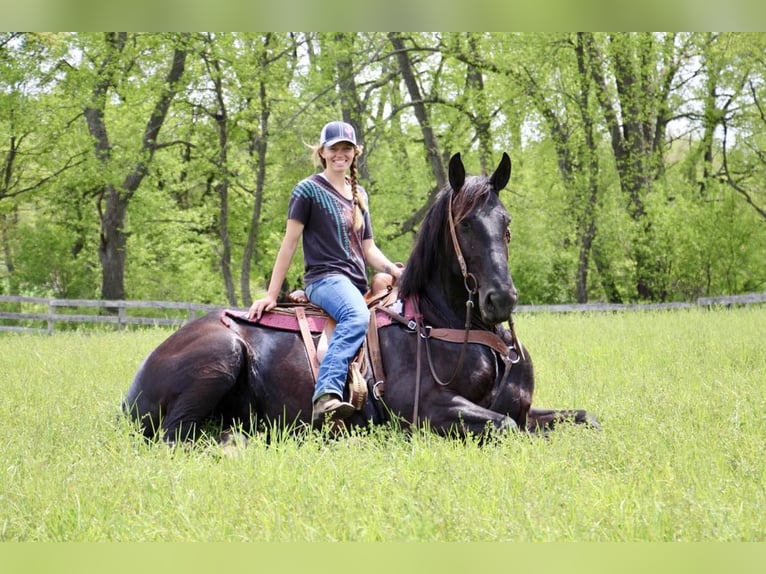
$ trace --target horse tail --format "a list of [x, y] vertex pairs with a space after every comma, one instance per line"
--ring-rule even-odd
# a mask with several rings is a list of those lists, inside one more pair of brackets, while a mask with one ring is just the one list
[[243, 353], [243, 360], [237, 378], [237, 385], [249, 388], [252, 394], [253, 400], [251, 407], [251, 416], [254, 415], [258, 418], [263, 416], [262, 402], [263, 400], [263, 394], [258, 383], [261, 379], [258, 373], [257, 360], [255, 350], [251, 344], [240, 330], [238, 325], [235, 321], [228, 322], [224, 321], [224, 323], [234, 337], [234, 339], [239, 345]]

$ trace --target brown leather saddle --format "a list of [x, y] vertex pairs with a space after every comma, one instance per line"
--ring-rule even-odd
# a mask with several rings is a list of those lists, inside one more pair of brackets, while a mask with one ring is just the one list
[[[272, 310], [262, 314], [258, 321], [248, 321], [245, 314], [225, 309], [220, 318], [227, 326], [233, 320], [281, 330], [295, 331], [301, 334], [314, 382], [316, 383], [320, 364], [325, 355], [337, 323], [322, 309], [310, 303], [302, 289], [289, 293], [289, 303], [280, 304]], [[378, 328], [391, 323], [390, 314], [378, 315], [377, 307], [393, 305], [398, 297], [398, 290], [394, 287], [392, 275], [378, 272], [373, 279], [370, 289], [364, 296], [370, 311], [370, 323], [365, 341], [350, 364], [347, 380], [349, 391], [349, 401], [358, 410], [362, 409], [368, 397], [368, 389], [364, 373], [371, 367], [374, 379], [373, 392], [377, 399], [381, 399], [385, 386], [385, 376], [379, 347]]]

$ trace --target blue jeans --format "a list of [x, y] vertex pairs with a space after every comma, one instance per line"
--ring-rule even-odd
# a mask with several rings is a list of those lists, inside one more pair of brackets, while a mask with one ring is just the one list
[[342, 275], [330, 275], [308, 285], [305, 290], [307, 296], [314, 305], [320, 307], [336, 321], [337, 325], [329, 343], [327, 351], [320, 366], [313, 398], [314, 402], [319, 396], [327, 393], [334, 394], [343, 399], [349, 364], [365, 339], [369, 323], [369, 311], [362, 293], [348, 278]]

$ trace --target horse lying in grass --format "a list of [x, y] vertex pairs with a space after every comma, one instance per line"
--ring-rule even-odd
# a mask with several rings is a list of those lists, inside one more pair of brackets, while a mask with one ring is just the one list
[[[425, 426], [440, 434], [463, 436], [515, 429], [546, 432], [562, 419], [598, 427], [596, 419], [583, 410], [552, 410], [533, 408], [534, 374], [530, 354], [517, 340], [511, 316], [518, 299], [508, 266], [510, 217], [498, 196], [510, 179], [511, 161], [506, 153], [491, 176], [467, 176], [459, 153], [449, 162], [449, 185], [441, 190], [424, 219], [393, 299], [388, 295], [372, 305], [362, 389], [348, 386], [346, 400], [352, 400], [358, 409], [343, 423], [351, 427], [396, 421], [405, 428]], [[287, 311], [292, 325], [269, 323], [279, 312], [266, 313], [258, 324], [246, 320], [244, 313], [214, 312], [186, 324], [158, 346], [142, 363], [122, 404], [148, 437], [160, 436], [169, 442], [194, 438], [206, 421], [220, 422], [225, 429], [236, 426], [250, 432], [279, 427], [310, 425], [312, 407], [314, 346], [327, 318], [318, 310], [298, 305]]]

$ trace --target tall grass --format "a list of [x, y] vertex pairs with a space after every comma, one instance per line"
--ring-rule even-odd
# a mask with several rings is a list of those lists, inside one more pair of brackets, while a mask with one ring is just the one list
[[500, 541], [763, 541], [766, 533], [764, 454], [766, 447], [766, 307], [731, 309], [576, 315], [520, 315], [517, 320], [518, 334], [534, 356], [537, 378], [535, 406], [587, 408], [600, 418], [603, 432], [566, 425], [545, 439], [513, 434], [483, 446], [417, 433], [410, 437], [385, 426], [334, 441], [319, 435], [280, 438], [269, 446], [259, 437], [226, 452], [212, 442], [176, 449], [143, 442], [119, 412], [119, 402], [142, 358], [171, 332], [164, 329], [102, 334], [64, 333], [52, 336], [8, 335], [0, 337], [0, 541]]

